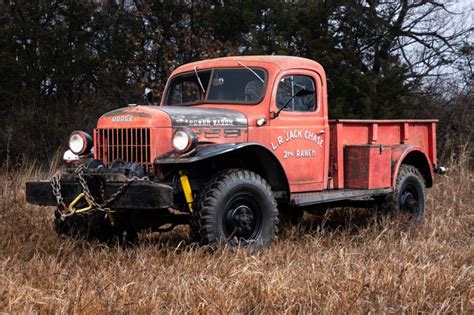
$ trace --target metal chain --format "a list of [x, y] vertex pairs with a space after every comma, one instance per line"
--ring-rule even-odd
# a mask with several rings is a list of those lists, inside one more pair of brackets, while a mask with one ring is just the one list
[[[92, 203], [94, 207], [98, 210], [108, 212], [115, 212], [109, 208], [104, 208], [108, 205], [117, 199], [129, 186], [133, 181], [148, 180], [147, 176], [141, 178], [134, 176], [130, 178], [122, 185], [108, 198], [102, 202], [103, 203], [99, 205], [91, 193], [89, 189], [86, 181], [83, 175], [84, 169], [86, 169], [85, 165], [80, 165], [76, 170], [76, 175], [82, 188], [85, 195]], [[105, 196], [105, 192], [102, 184], [101, 189], [101, 193], [104, 198]]]
[[89, 199], [96, 210], [107, 212], [112, 212], [112, 210], [107, 208], [105, 208], [97, 202], [91, 193], [86, 181], [83, 175], [84, 169], [87, 167], [83, 164], [77, 168], [75, 172], [79, 182], [86, 197]]
[[[147, 176], [141, 178], [134, 176], [130, 178], [122, 185], [108, 198], [104, 200], [102, 204], [99, 204], [91, 193], [86, 180], [84, 177], [84, 171], [87, 167], [83, 164], [76, 169], [75, 173], [78, 180], [82, 188], [83, 192], [85, 196], [92, 204], [94, 208], [91, 210], [96, 210], [111, 213], [116, 211], [106, 207], [111, 203], [117, 199], [129, 186], [133, 181], [149, 180]], [[55, 197], [57, 201], [59, 214], [64, 217], [72, 215], [76, 212], [74, 211], [67, 214], [67, 210], [68, 210], [61, 193], [61, 174], [59, 170], [49, 179], [52, 190], [52, 192]], [[105, 192], [101, 184], [101, 190], [102, 198], [105, 198]]]
[[118, 188], [115, 193], [114, 193], [107, 199], [102, 203], [102, 207], [104, 207], [106, 206], [118, 198], [128, 187], [132, 182], [134, 180], [129, 180]]
[[61, 178], [61, 174], [58, 170], [50, 179], [49, 181], [52, 189], [52, 192], [56, 199], [58, 205], [62, 203], [63, 203], [63, 198], [61, 194], [61, 181], [60, 183]]
[[56, 211], [60, 216], [64, 216], [67, 214], [67, 210], [68, 210], [61, 193], [61, 174], [59, 170], [49, 179], [52, 190], [52, 192], [55, 197], [57, 202], [57, 206]]

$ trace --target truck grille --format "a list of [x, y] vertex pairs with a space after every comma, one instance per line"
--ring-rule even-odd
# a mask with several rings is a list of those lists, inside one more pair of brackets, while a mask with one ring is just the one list
[[138, 162], [148, 171], [152, 166], [150, 154], [150, 128], [105, 128], [103, 129], [95, 129], [94, 136], [95, 149], [97, 158], [103, 161], [106, 166], [109, 166], [111, 162], [117, 159], [121, 159], [130, 162]]

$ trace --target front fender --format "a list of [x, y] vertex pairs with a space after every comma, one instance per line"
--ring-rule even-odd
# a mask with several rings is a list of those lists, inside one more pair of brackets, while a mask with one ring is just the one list
[[184, 154], [180, 154], [176, 152], [172, 151], [157, 157], [154, 162], [158, 165], [173, 164], [184, 164], [196, 162], [227, 153], [246, 147], [253, 145], [261, 146], [260, 144], [254, 143], [249, 143], [236, 143], [214, 144], [203, 144], [197, 145], [195, 149], [188, 153]]
[[175, 152], [170, 152], [160, 156], [155, 159], [155, 165], [180, 165], [209, 160], [217, 157], [224, 166], [227, 164], [231, 167], [236, 167], [236, 164], [240, 164], [249, 170], [261, 175], [270, 185], [275, 190], [289, 192], [289, 186], [288, 180], [282, 166], [279, 161], [271, 151], [266, 147], [257, 143], [246, 142], [244, 143], [208, 144], [201, 144], [196, 147], [193, 152], [187, 155], [180, 155]]

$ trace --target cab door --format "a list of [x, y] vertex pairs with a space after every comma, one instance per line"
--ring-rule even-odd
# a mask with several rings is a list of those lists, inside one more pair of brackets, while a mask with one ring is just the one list
[[[276, 113], [281, 109], [279, 116], [270, 121], [271, 133], [271, 139], [270, 148], [280, 161], [287, 175], [291, 192], [324, 190], [325, 180], [326, 137], [329, 130], [327, 119], [327, 114], [323, 105], [322, 81], [320, 76], [314, 71], [297, 69], [281, 72], [274, 83], [270, 111]], [[312, 95], [295, 96], [300, 89], [315, 91]], [[282, 109], [288, 101], [287, 107]]]

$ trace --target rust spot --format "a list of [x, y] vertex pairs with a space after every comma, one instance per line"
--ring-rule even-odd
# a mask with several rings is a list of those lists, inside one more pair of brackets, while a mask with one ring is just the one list
[[128, 108], [121, 108], [123, 109], [118, 109], [107, 113], [102, 116], [103, 117], [110, 117], [118, 115], [130, 115], [135, 117], [150, 118], [153, 116], [148, 113], [143, 111], [144, 110], [139, 110]]

